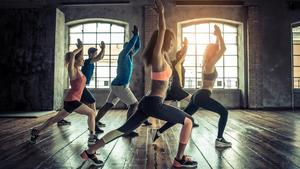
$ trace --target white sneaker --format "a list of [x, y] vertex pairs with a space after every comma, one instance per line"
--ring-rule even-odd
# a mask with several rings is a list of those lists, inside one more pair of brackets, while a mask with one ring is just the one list
[[221, 148], [225, 148], [233, 146], [232, 145], [232, 143], [227, 141], [223, 138], [217, 138], [215, 142], [215, 147]]

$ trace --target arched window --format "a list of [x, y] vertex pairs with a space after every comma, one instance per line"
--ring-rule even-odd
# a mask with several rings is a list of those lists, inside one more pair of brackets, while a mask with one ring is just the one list
[[211, 22], [204, 22], [202, 21], [197, 23], [193, 22], [192, 24], [185, 24], [181, 25], [181, 42], [183, 41], [185, 36], [188, 39], [189, 43], [187, 54], [184, 65], [185, 69], [185, 88], [201, 88], [202, 82], [202, 62], [204, 51], [206, 47], [209, 43], [215, 43], [216, 39], [213, 34], [214, 30], [214, 25], [216, 24], [220, 27], [227, 49], [222, 58], [217, 62], [216, 67], [218, 74], [214, 88], [233, 89], [237, 89], [239, 85], [238, 76], [238, 29], [237, 25], [221, 23]]
[[88, 49], [91, 47], [95, 47], [98, 49], [98, 53], [101, 51], [99, 45], [103, 40], [106, 44], [105, 55], [103, 60], [101, 60], [95, 64], [95, 67], [92, 79], [91, 80], [90, 85], [86, 86], [89, 88], [109, 88], [111, 81], [115, 78], [116, 74], [117, 63], [118, 55], [123, 48], [123, 46], [125, 39], [125, 25], [118, 24], [106, 22], [90, 22], [86, 23], [69, 26], [69, 44], [68, 42], [69, 51], [74, 50], [76, 47], [77, 38], [82, 39], [84, 46], [84, 59], [88, 59]]
[[297, 26], [292, 28], [292, 32], [293, 52], [293, 71], [293, 88], [296, 89], [300, 89], [300, 26]]

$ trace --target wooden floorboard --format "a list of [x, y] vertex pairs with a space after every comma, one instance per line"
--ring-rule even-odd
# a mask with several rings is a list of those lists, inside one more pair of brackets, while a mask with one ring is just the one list
[[[245, 110], [230, 110], [227, 126], [225, 130], [224, 137], [233, 143], [232, 148], [224, 149], [215, 149], [214, 144], [217, 133], [217, 129], [219, 115], [208, 111], [200, 110], [194, 116], [195, 121], [201, 126], [193, 129], [191, 139], [186, 148], [186, 154], [190, 155], [199, 163], [198, 168], [209, 169], [242, 169], [247, 168], [252, 169], [300, 169], [300, 111], [267, 111]], [[0, 139], [0, 169], [43, 169], [47, 168], [52, 169], [92, 169], [96, 167], [82, 160], [79, 155], [83, 150], [87, 148], [87, 140], [88, 134], [86, 117], [75, 113], [66, 118], [73, 123], [71, 126], [60, 126], [54, 125], [42, 132], [37, 144], [33, 145], [28, 143], [30, 128], [38, 125], [56, 113], [52, 114], [35, 118], [0, 118], [0, 130], [1, 134]], [[167, 131], [154, 143], [152, 143], [152, 129], [161, 127], [165, 122], [151, 118], [152, 127], [142, 126], [136, 130], [140, 136], [132, 139], [125, 137], [119, 138], [97, 151], [97, 157], [105, 162], [103, 169], [171, 169], [173, 160], [177, 151], [181, 125], [176, 125]], [[106, 133], [122, 125], [126, 119], [126, 110], [111, 110], [102, 120], [107, 126], [103, 128]]]

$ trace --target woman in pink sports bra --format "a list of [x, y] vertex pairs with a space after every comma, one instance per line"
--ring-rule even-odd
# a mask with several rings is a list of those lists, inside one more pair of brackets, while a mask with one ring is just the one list
[[67, 116], [74, 111], [80, 114], [87, 115], [88, 117], [88, 125], [90, 132], [88, 143], [90, 145], [95, 143], [97, 138], [95, 135], [95, 111], [84, 104], [80, 102], [81, 96], [86, 83], [86, 79], [82, 72], [80, 71], [79, 67], [83, 65], [82, 43], [78, 38], [77, 48], [72, 52], [68, 52], [65, 56], [65, 62], [68, 69], [68, 76], [69, 74], [71, 88], [66, 95], [64, 101], [64, 105], [63, 109], [54, 116], [50, 118], [40, 126], [36, 127], [31, 130], [31, 137], [30, 142], [35, 143], [38, 137], [40, 132], [48, 127], [53, 124], [61, 120]]
[[173, 123], [181, 123], [183, 126], [180, 135], [180, 141], [177, 154], [174, 160], [173, 166], [178, 167], [193, 168], [197, 166], [197, 162], [192, 160], [184, 154], [185, 147], [189, 140], [193, 124], [193, 118], [177, 108], [163, 104], [166, 93], [168, 87], [169, 79], [172, 73], [172, 71], [169, 65], [169, 54], [172, 49], [175, 38], [174, 34], [170, 30], [166, 28], [164, 13], [164, 8], [161, 0], [155, 0], [155, 9], [159, 15], [159, 30], [154, 32], [149, 43], [144, 53], [143, 59], [144, 59], [145, 66], [150, 66], [152, 69], [151, 77], [152, 81], [151, 91], [149, 95], [142, 98], [142, 99], [139, 103], [138, 109], [135, 114], [130, 117], [126, 123], [117, 129], [109, 132], [100, 139], [96, 141], [96, 144], [91, 146], [80, 155], [84, 160], [88, 160], [99, 166], [103, 165], [102, 161], [98, 160], [95, 154], [98, 149], [117, 138], [129, 133], [138, 127], [150, 116], [156, 118]]

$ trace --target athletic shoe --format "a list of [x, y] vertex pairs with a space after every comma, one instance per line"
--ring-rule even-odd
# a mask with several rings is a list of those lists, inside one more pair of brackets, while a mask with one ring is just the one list
[[232, 145], [232, 143], [227, 141], [223, 138], [217, 138], [215, 142], [215, 147], [221, 148], [225, 148], [233, 146]]
[[98, 121], [97, 124], [98, 127], [105, 127], [107, 125], [103, 123], [99, 121]]
[[57, 122], [57, 124], [58, 126], [71, 125], [71, 122], [67, 121], [63, 119]]
[[38, 130], [34, 128], [32, 129], [31, 130], [31, 137], [29, 141], [31, 141], [29, 142], [35, 144], [38, 137], [39, 137]]
[[96, 125], [95, 126], [95, 133], [98, 134], [105, 132]]
[[193, 128], [199, 127], [199, 124], [195, 123], [193, 123]]
[[92, 145], [96, 144], [96, 141], [99, 140], [96, 135], [92, 135], [94, 136], [90, 136], [88, 140], [88, 145]]
[[125, 135], [125, 137], [135, 137], [139, 136], [139, 134], [133, 131]]
[[189, 156], [185, 155], [184, 155], [181, 160], [176, 160], [178, 159], [174, 158], [173, 167], [178, 168], [196, 168], [198, 163], [197, 162], [192, 160]]
[[147, 120], [143, 123], [145, 127], [146, 126], [151, 126], [153, 124]]
[[94, 154], [89, 154], [87, 153], [89, 152], [85, 151], [80, 154], [82, 155], [80, 155], [82, 159], [86, 161], [87, 160], [96, 166], [101, 167], [104, 165], [103, 161], [99, 160], [98, 159], [96, 155]]

